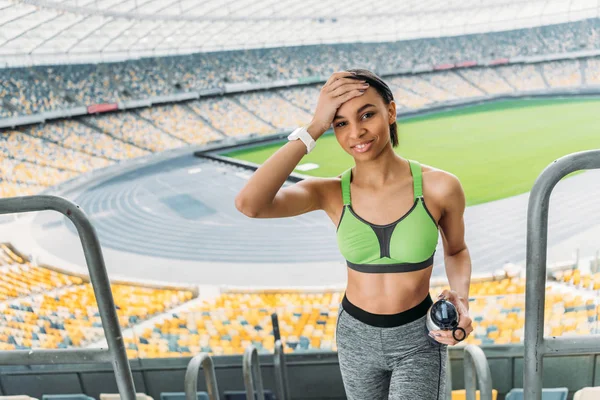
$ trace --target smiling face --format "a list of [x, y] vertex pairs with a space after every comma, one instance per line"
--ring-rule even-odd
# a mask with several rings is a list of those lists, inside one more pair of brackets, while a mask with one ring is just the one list
[[356, 159], [372, 159], [377, 157], [386, 146], [391, 146], [390, 137], [390, 124], [395, 123], [396, 109], [394, 101], [387, 105], [374, 87], [369, 87], [363, 95], [353, 98], [340, 106], [334, 118], [333, 123], [334, 132], [339, 143], [343, 149]]

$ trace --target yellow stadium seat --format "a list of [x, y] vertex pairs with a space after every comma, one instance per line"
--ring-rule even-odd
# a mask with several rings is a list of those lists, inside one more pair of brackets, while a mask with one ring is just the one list
[[[460, 389], [462, 390], [453, 390], [452, 393], [452, 400], [466, 400], [466, 393], [465, 389]], [[492, 389], [492, 400], [496, 400], [497, 398], [497, 391], [496, 389]], [[480, 391], [476, 389], [476, 400], [480, 400]]]

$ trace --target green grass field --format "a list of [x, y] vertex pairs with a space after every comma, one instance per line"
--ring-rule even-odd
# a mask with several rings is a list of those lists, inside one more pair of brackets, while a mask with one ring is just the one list
[[[467, 197], [467, 204], [472, 205], [508, 197], [529, 191], [538, 176], [553, 160], [573, 152], [600, 148], [600, 99], [581, 99], [508, 100], [399, 120], [399, 146], [395, 149], [399, 155], [454, 173], [461, 180]], [[353, 158], [340, 148], [334, 134], [327, 134], [320, 138], [314, 151], [303, 159], [301, 163], [317, 163], [319, 168], [299, 173], [322, 177], [339, 175], [342, 171], [353, 165]], [[262, 146], [247, 150], [231, 152], [223, 155], [260, 164], [282, 146], [282, 142], [272, 145]]]

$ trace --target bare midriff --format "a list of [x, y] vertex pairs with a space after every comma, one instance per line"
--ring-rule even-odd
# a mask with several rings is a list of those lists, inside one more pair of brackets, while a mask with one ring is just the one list
[[427, 296], [429, 292], [429, 286], [432, 270], [432, 266], [418, 271], [395, 273], [364, 273], [347, 268], [348, 274], [348, 280], [346, 292], [347, 299], [354, 305], [368, 312], [375, 314], [396, 314], [407, 310], [421, 303]]

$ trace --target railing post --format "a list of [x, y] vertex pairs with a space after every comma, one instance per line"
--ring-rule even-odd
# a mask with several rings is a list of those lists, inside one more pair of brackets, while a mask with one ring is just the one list
[[467, 345], [464, 350], [464, 374], [465, 384], [466, 400], [476, 400], [476, 380], [479, 387], [481, 400], [492, 400], [492, 385], [491, 372], [485, 355], [481, 348], [475, 345]]
[[278, 399], [284, 400], [288, 400], [290, 399], [288, 378], [287, 373], [287, 367], [285, 362], [283, 346], [281, 340], [276, 340], [274, 350], [274, 366], [276, 382]]
[[[249, 345], [245, 351], [243, 359], [243, 374], [247, 400], [254, 400], [256, 391], [256, 400], [265, 400], [264, 394], [264, 390], [257, 349], [253, 345]], [[256, 380], [256, 388], [255, 390], [254, 379]]]
[[184, 380], [185, 394], [186, 400], [197, 400], [197, 384], [199, 371], [201, 366], [203, 367], [206, 382], [208, 395], [210, 400], [219, 400], [219, 395], [218, 388], [214, 366], [212, 359], [208, 353], [201, 353], [192, 358], [188, 364]]
[[[76, 228], [81, 241], [103, 328], [108, 346], [108, 350], [115, 374], [118, 390], [123, 400], [135, 400], [135, 390], [133, 379], [122, 336], [111, 290], [99, 241], [95, 229], [86, 215], [76, 204], [62, 197], [43, 195], [39, 196], [29, 196], [0, 199], [0, 214], [5, 214], [52, 210], [59, 212], [71, 220]], [[28, 355], [27, 359], [29, 364], [43, 364], [50, 361], [54, 363], [87, 362], [93, 362], [102, 358], [102, 353], [90, 351], [86, 349], [62, 351], [28, 350]], [[19, 364], [23, 362], [20, 352], [0, 352], [3, 364]]]
[[543, 355], [551, 350], [557, 353], [563, 351], [582, 351], [595, 349], [599, 347], [598, 340], [587, 337], [562, 340], [560, 338], [544, 339], [544, 319], [547, 252], [548, 216], [550, 194], [557, 183], [565, 176], [573, 172], [586, 169], [600, 169], [600, 150], [592, 150], [567, 155], [554, 161], [539, 175], [533, 187], [529, 198], [527, 222], [526, 291], [526, 310], [524, 347], [525, 347], [523, 376], [524, 388], [524, 398], [528, 400], [541, 400], [542, 388]]

